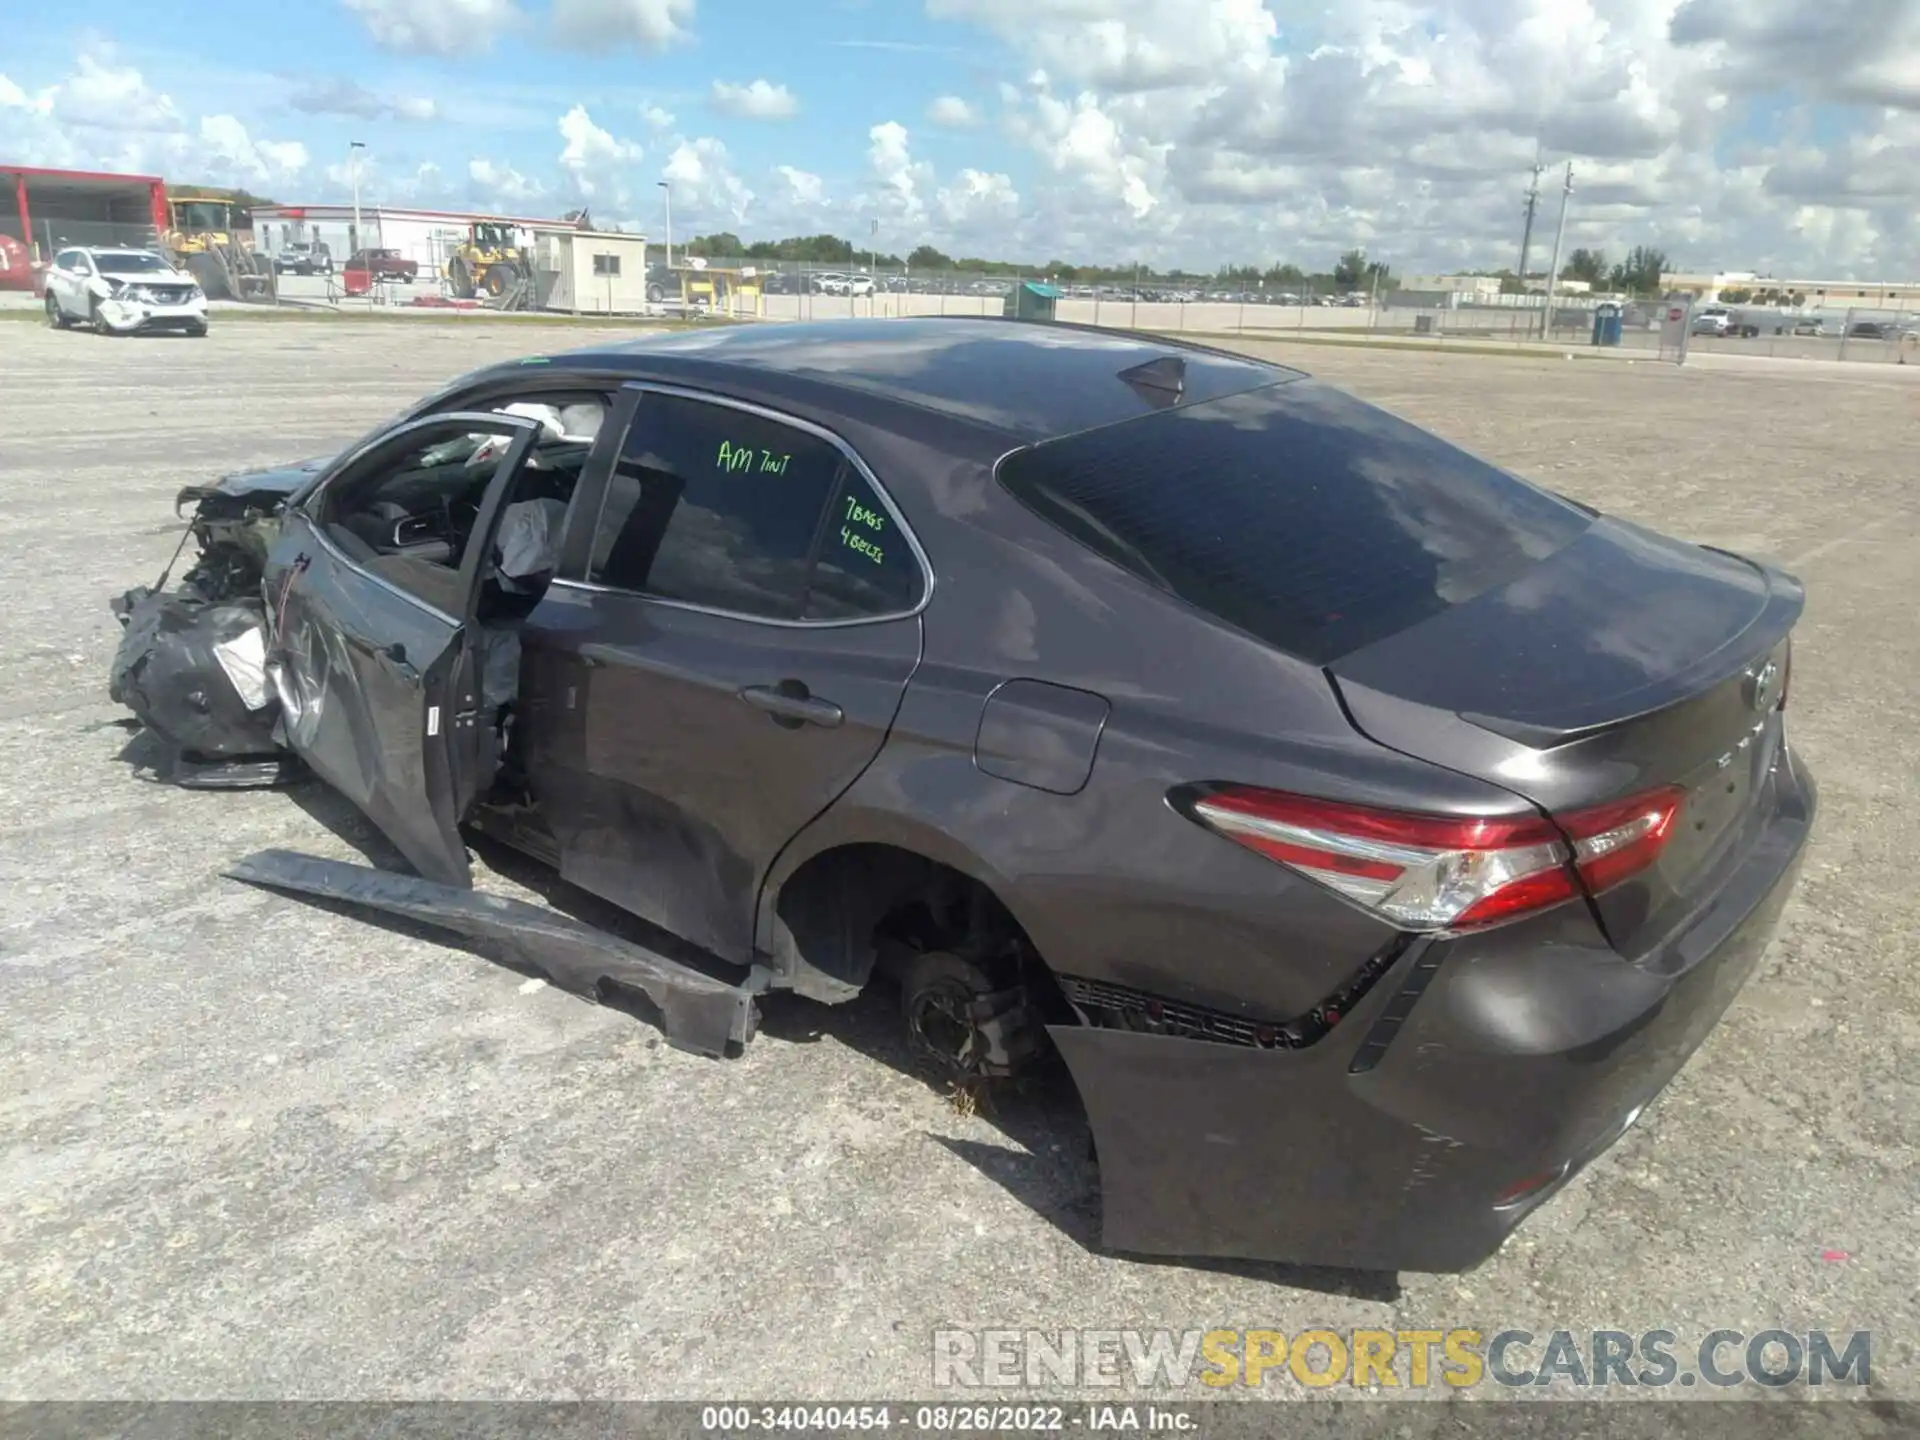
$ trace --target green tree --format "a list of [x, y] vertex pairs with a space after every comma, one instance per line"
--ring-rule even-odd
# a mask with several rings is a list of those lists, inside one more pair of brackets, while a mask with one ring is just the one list
[[1332, 279], [1339, 288], [1349, 291], [1360, 288], [1367, 283], [1369, 267], [1364, 250], [1355, 248], [1344, 253], [1332, 271]]
[[1727, 304], [1740, 305], [1748, 303], [1753, 297], [1753, 291], [1747, 287], [1737, 287], [1721, 291], [1720, 299]]
[[914, 249], [907, 257], [907, 266], [914, 271], [947, 270], [954, 268], [954, 263], [950, 257], [931, 245], [923, 244]]
[[1628, 254], [1625, 260], [1612, 267], [1609, 278], [1613, 289], [1630, 294], [1651, 296], [1661, 293], [1661, 275], [1670, 268], [1667, 255], [1659, 249], [1646, 246], [1636, 246]]
[[748, 254], [748, 248], [738, 235], [728, 232], [718, 232], [710, 235], [696, 236], [684, 244], [683, 253], [717, 259], [740, 257]]
[[1597, 289], [1606, 287], [1609, 274], [1609, 268], [1604, 252], [1580, 247], [1572, 252], [1561, 273], [1560, 279], [1583, 281]]

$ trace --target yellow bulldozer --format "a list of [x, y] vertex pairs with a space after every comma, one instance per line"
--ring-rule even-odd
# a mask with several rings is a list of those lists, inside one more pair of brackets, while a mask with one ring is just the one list
[[466, 300], [482, 293], [493, 300], [506, 296], [518, 282], [532, 274], [531, 257], [525, 248], [515, 242], [513, 226], [491, 222], [476, 222], [470, 226], [466, 240], [449, 254], [446, 264], [447, 279], [454, 295]]
[[270, 299], [273, 289], [271, 265], [253, 250], [250, 240], [242, 238], [234, 223], [235, 207], [229, 200], [206, 197], [170, 198], [169, 203], [169, 229], [160, 239], [177, 265], [189, 271], [210, 299]]

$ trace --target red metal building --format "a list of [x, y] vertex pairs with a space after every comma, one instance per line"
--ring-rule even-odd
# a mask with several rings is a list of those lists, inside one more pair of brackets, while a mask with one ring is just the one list
[[0, 164], [0, 288], [37, 288], [37, 279], [55, 249], [68, 245], [149, 245], [169, 227], [166, 185], [160, 177], [19, 166]]

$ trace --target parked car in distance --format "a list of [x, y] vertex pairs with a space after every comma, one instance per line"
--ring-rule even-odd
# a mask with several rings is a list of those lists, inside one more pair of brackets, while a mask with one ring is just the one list
[[392, 280], [410, 283], [417, 280], [419, 267], [417, 261], [403, 257], [398, 250], [388, 248], [357, 250], [348, 260], [345, 269], [366, 272], [376, 280]]
[[1796, 336], [1807, 336], [1820, 337], [1825, 335], [1825, 318], [1821, 316], [1803, 316], [1795, 317], [1792, 326], [1792, 334]]
[[[1773, 564], [1678, 540], [1554, 495], [1296, 370], [1171, 339], [999, 319], [753, 325], [615, 341], [469, 373], [335, 458], [190, 489], [203, 575], [256, 618], [285, 744], [391, 839], [417, 876], [268, 851], [229, 872], [279, 888], [495, 934], [509, 901], [475, 897], [463, 826], [485, 831], [675, 937], [701, 966], [565, 931], [554, 916], [515, 932], [517, 950], [586, 995], [610, 977], [647, 988], [674, 1043], [715, 1055], [747, 1042], [767, 988], [837, 1004], [886, 979], [914, 1053], [962, 1078], [1005, 1076], [1052, 1047], [1070, 1072], [1094, 1134], [1108, 1248], [1395, 1271], [1469, 1269], [1643, 1113], [1758, 966], [1797, 874], [1817, 797], [1783, 720], [1802, 585]], [[206, 700], [223, 681], [205, 649], [171, 692]], [[303, 965], [356, 964], [290, 934]]]
[[273, 257], [273, 268], [277, 274], [314, 275], [329, 275], [333, 273], [334, 266], [330, 250], [325, 245], [291, 240]]
[[73, 247], [57, 252], [46, 273], [44, 303], [48, 323], [58, 330], [85, 323], [101, 333], [122, 334], [154, 330], [178, 330], [197, 337], [208, 334], [207, 297], [192, 276], [175, 269], [165, 257], [154, 251], [100, 247]]
[[810, 277], [810, 284], [813, 291], [819, 294], [842, 296], [850, 293], [849, 277], [839, 272], [815, 272]]
[[875, 283], [871, 276], [866, 274], [855, 274], [847, 278], [847, 288], [845, 293], [857, 298], [870, 297], [875, 293]]
[[1849, 338], [1885, 340], [1899, 340], [1915, 334], [1914, 330], [1896, 321], [1856, 321], [1849, 327], [1847, 334]]
[[684, 293], [681, 272], [662, 262], [653, 262], [647, 267], [646, 297], [649, 303], [658, 304], [681, 301]]
[[1694, 315], [1690, 323], [1690, 334], [1695, 335], [1727, 336], [1732, 331], [1733, 319], [1730, 310], [1719, 306], [1708, 306]]

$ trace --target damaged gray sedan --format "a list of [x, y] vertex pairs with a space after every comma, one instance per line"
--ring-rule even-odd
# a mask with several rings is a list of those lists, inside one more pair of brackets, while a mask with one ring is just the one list
[[[759, 994], [785, 988], [831, 1005], [890, 975], [913, 1043], [963, 1077], [1007, 1076], [1051, 1048], [1065, 1060], [1092, 1124], [1109, 1247], [1383, 1269], [1469, 1269], [1632, 1122], [1678, 1070], [1754, 969], [1792, 888], [1815, 809], [1815, 785], [1784, 733], [1798, 582], [1771, 566], [1660, 536], [1545, 492], [1290, 369], [1162, 339], [998, 320], [755, 326], [617, 344], [473, 373], [335, 458], [187, 490], [199, 555], [178, 588], [130, 591], [113, 689], [173, 750], [173, 779], [197, 786], [274, 784], [306, 769], [354, 802], [412, 864], [413, 876], [271, 851], [231, 873], [488, 937], [585, 995], [613, 982], [645, 991], [675, 1044], [717, 1056], [749, 1043]], [[471, 887], [468, 833], [488, 833], [685, 942], [690, 964]]]

